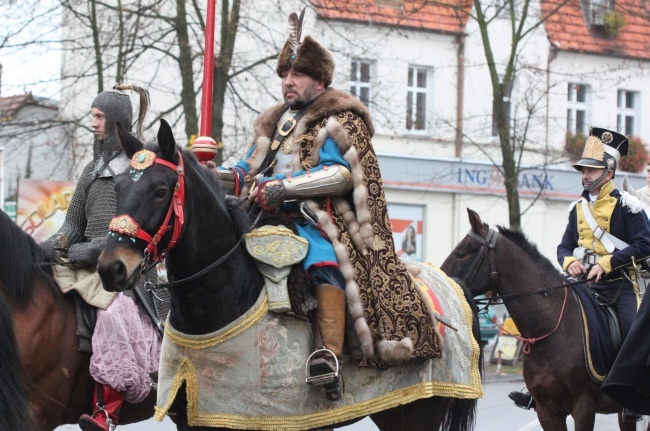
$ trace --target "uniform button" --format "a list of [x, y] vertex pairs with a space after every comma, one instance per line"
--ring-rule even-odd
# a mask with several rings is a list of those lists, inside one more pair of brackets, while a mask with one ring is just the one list
[[583, 228], [579, 228], [579, 231], [582, 232], [583, 230]]
[[582, 240], [585, 238], [582, 236], [579, 238]]
[[610, 199], [610, 203], [614, 201], [613, 199]]
[[579, 223], [582, 224], [582, 220], [579, 220]]
[[607, 217], [605, 217], [605, 221], [608, 221], [610, 219]]

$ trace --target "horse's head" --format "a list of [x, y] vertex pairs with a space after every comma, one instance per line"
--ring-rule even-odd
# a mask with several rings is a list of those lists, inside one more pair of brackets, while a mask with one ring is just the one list
[[463, 281], [474, 296], [482, 294], [495, 289], [498, 282], [498, 274], [495, 264], [495, 248], [498, 235], [498, 231], [489, 228], [487, 224], [483, 223], [479, 215], [467, 207], [468, 215], [471, 227], [470, 231], [445, 260], [440, 268], [449, 276]]
[[635, 190], [630, 183], [626, 175], [623, 180], [622, 191], [628, 192], [631, 195], [637, 197], [640, 201], [645, 212], [648, 217], [650, 217], [650, 190], [648, 186]]
[[157, 137], [159, 148], [145, 148], [142, 142], [124, 131], [118, 123], [118, 137], [125, 153], [131, 160], [131, 166], [120, 175], [116, 176], [115, 185], [117, 200], [117, 215], [111, 222], [106, 244], [98, 262], [98, 270], [106, 290], [113, 291], [121, 291], [134, 287], [140, 277], [142, 265], [145, 259], [155, 261], [161, 251], [166, 249], [178, 239], [182, 227], [184, 191], [184, 177], [182, 157], [176, 146], [171, 128], [166, 121], [162, 120]]

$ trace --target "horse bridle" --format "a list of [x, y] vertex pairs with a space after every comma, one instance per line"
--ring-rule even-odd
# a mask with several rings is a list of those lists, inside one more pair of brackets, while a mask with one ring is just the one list
[[481, 244], [481, 248], [469, 268], [467, 273], [463, 279], [463, 282], [468, 286], [470, 285], [476, 275], [477, 271], [486, 255], [489, 255], [490, 263], [490, 278], [493, 294], [496, 295], [499, 281], [499, 274], [496, 268], [495, 257], [495, 248], [498, 235], [498, 231], [493, 229], [489, 229], [486, 239], [470, 230], [467, 235], [477, 241]]
[[[155, 164], [159, 164], [175, 171], [179, 177], [174, 189], [174, 193], [164, 221], [161, 226], [153, 237], [143, 230], [135, 220], [128, 214], [117, 216], [112, 219], [109, 226], [109, 232], [129, 236], [134, 243], [137, 237], [147, 242], [144, 252], [144, 258], [140, 270], [142, 276], [165, 258], [166, 253], [175, 246], [180, 236], [184, 220], [185, 190], [184, 168], [182, 156], [178, 149], [179, 164], [175, 165], [157, 157], [154, 152], [147, 150], [141, 150], [134, 154], [131, 161], [131, 174], [140, 177], [143, 171]], [[186, 278], [153, 285], [149, 282], [144, 283], [150, 288], [167, 288], [192, 281], [206, 274], [227, 260], [236, 251], [243, 240], [243, 235], [234, 246], [224, 255], [213, 263], [194, 274]], [[170, 223], [172, 212], [176, 217], [172, 237], [168, 245], [162, 252], [158, 254], [158, 245], [163, 235], [171, 229]], [[251, 225], [251, 229], [256, 226], [262, 214], [261, 210]], [[254, 212], [252, 207], [249, 217]]]
[[[569, 284], [565, 283], [560, 286], [555, 286], [521, 294], [499, 295], [498, 291], [499, 275], [496, 269], [495, 260], [495, 250], [498, 231], [490, 228], [486, 238], [481, 237], [472, 231], [468, 232], [468, 236], [480, 242], [482, 246], [469, 269], [467, 274], [463, 280], [468, 287], [473, 279], [486, 254], [490, 254], [490, 262], [491, 270], [490, 274], [492, 295], [488, 299], [486, 308], [495, 300], [498, 298], [502, 300], [507, 297], [513, 298], [527, 296], [537, 294], [543, 294], [546, 296], [549, 291], [561, 288], [565, 288], [565, 295], [564, 300], [556, 326], [553, 330], [540, 337], [527, 338], [520, 335], [510, 334], [524, 343], [523, 350], [525, 354], [530, 353], [531, 346], [537, 342], [548, 337], [557, 331], [563, 318], [567, 300]], [[503, 327], [497, 324], [498, 327], [508, 333]]]
[[[156, 264], [164, 259], [165, 254], [169, 249], [173, 248], [179, 239], [184, 222], [185, 189], [184, 168], [182, 156], [177, 149], [180, 164], [176, 165], [158, 157], [152, 150], [141, 150], [134, 154], [130, 163], [131, 169], [129, 173], [138, 178], [142, 175], [143, 171], [156, 164], [162, 165], [176, 172], [178, 178], [166, 216], [156, 234], [152, 236], [141, 228], [139, 224], [129, 215], [125, 214], [114, 217], [109, 224], [109, 231], [131, 237], [134, 242], [136, 238], [144, 240], [147, 244], [144, 251], [146, 266], [149, 260]], [[164, 234], [173, 228], [170, 224], [172, 212], [175, 216], [172, 238], [166, 248], [159, 254], [158, 246]]]

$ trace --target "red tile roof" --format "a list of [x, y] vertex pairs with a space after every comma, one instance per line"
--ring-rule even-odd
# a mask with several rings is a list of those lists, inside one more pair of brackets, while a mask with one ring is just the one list
[[[570, 0], [567, 4], [562, 5], [559, 11], [548, 19], [545, 24], [548, 37], [552, 45], [561, 50], [637, 59], [650, 60], [650, 8], [644, 6], [646, 0], [616, 0], [615, 9], [623, 14], [626, 24], [616, 38], [609, 36], [604, 29], [598, 29], [588, 23], [585, 19], [578, 0]], [[542, 10], [545, 16], [565, 0], [542, 0]]]
[[444, 0], [432, 2], [428, 0], [311, 0], [318, 17], [328, 20], [335, 20], [359, 22], [371, 25], [386, 25], [445, 33], [458, 34], [462, 32], [468, 19], [472, 6], [472, 0]]
[[26, 94], [7, 97], [0, 97], [0, 119], [3, 120], [13, 117], [16, 112], [21, 108], [27, 104], [33, 101], [33, 95], [30, 93], [24, 93]]
[[20, 95], [4, 97], [0, 97], [0, 121], [11, 121], [18, 111], [25, 106], [30, 105], [37, 105], [47, 107], [53, 109], [57, 109], [56, 102], [40, 97], [34, 97], [31, 92], [27, 92], [27, 93]]

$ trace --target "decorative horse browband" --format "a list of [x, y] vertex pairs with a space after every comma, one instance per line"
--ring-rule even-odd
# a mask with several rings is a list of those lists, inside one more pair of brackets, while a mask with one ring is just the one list
[[[185, 198], [184, 169], [182, 156], [178, 150], [179, 164], [175, 165], [165, 160], [158, 158], [155, 153], [149, 150], [142, 150], [135, 153], [129, 165], [133, 168], [130, 172], [138, 177], [142, 175], [143, 171], [155, 164], [160, 164], [177, 172], [178, 178], [166, 217], [161, 226], [153, 237], [143, 230], [135, 220], [128, 214], [120, 215], [113, 218], [109, 225], [109, 231], [131, 237], [134, 242], [136, 237], [148, 243], [144, 252], [147, 259], [150, 255], [154, 262], [162, 261], [167, 250], [171, 249], [179, 239], [184, 220], [184, 214], [183, 209]], [[172, 237], [167, 247], [162, 253], [158, 254], [158, 245], [163, 235], [171, 229], [170, 223], [172, 211], [176, 217]]]

